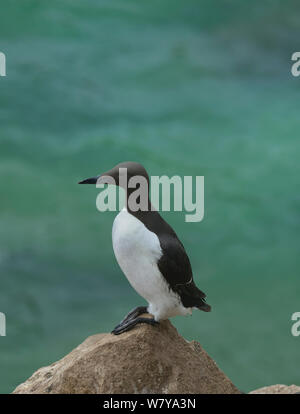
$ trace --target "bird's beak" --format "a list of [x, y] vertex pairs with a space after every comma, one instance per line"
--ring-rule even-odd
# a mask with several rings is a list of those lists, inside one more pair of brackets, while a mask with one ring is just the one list
[[97, 175], [99, 176], [92, 177], [81, 181], [77, 184], [97, 184], [97, 182], [99, 178], [102, 175]]

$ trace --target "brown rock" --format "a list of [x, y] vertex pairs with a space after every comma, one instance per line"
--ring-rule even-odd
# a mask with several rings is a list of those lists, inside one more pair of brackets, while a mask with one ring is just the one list
[[268, 386], [250, 392], [250, 394], [293, 394], [300, 393], [300, 387], [295, 385], [290, 385], [290, 386], [279, 384], [276, 385]]
[[188, 342], [181, 337], [169, 321], [164, 321], [157, 327], [145, 325], [139, 325], [132, 330], [117, 336], [110, 334], [99, 334], [90, 337], [65, 357], [49, 366], [39, 369], [25, 382], [17, 387], [13, 393], [26, 394], [31, 393], [62, 394], [85, 393], [89, 394], [100, 393], [162, 393], [237, 394], [241, 392], [237, 389], [202, 348], [200, 344], [194, 341]]

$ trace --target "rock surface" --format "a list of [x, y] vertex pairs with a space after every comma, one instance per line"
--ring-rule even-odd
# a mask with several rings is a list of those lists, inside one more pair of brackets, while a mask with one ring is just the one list
[[290, 385], [290, 386], [279, 384], [276, 385], [268, 386], [250, 392], [250, 394], [293, 394], [300, 393], [300, 387], [295, 385]]
[[164, 321], [157, 327], [146, 325], [139, 325], [132, 330], [117, 336], [110, 334], [98, 334], [90, 337], [65, 357], [49, 366], [39, 369], [25, 382], [17, 387], [13, 393], [25, 394], [30, 393], [63, 394], [84, 393], [90, 394], [99, 393], [183, 393], [216, 394], [220, 393], [233, 394], [240, 394], [239, 390], [231, 382], [202, 348], [200, 344], [194, 341], [188, 342], [181, 337], [169, 321]]

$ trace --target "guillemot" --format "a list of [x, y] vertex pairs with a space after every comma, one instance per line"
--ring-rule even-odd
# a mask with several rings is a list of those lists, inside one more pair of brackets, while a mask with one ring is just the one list
[[[134, 162], [122, 162], [105, 173], [79, 182], [81, 184], [112, 183], [107, 178], [112, 178], [116, 186], [121, 186], [126, 190], [125, 206], [116, 217], [113, 224], [112, 235], [113, 249], [119, 266], [136, 292], [148, 302], [148, 306], [140, 306], [129, 312], [121, 322], [113, 329], [112, 333], [118, 335], [131, 329], [139, 323], [144, 323], [156, 325], [162, 320], [179, 315], [190, 315], [195, 307], [208, 313], [212, 308], [205, 301], [206, 295], [195, 285], [190, 261], [183, 245], [172, 228], [152, 205], [149, 198], [149, 177], [145, 169], [141, 164]], [[145, 188], [146, 209], [133, 209], [128, 201], [134, 189], [127, 185], [132, 177], [143, 177], [148, 185]], [[145, 313], [151, 314], [154, 318], [140, 317]], [[122, 177], [123, 171], [126, 171], [126, 183]]]

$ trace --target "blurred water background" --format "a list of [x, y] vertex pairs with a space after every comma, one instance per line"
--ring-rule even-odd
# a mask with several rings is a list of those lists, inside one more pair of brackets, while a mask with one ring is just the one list
[[98, 190], [91, 186], [77, 186], [78, 180], [106, 171], [120, 161], [140, 161], [152, 175], [205, 175], [205, 219], [199, 223], [184, 223], [184, 213], [162, 213], [176, 230], [190, 256], [196, 282], [207, 294], [213, 313], [195, 312], [192, 317], [172, 319], [184, 338], [198, 340], [237, 386], [244, 391], [275, 383], [300, 384], [300, 339], [291, 335], [291, 314], [300, 310], [299, 198], [299, 79], [290, 76], [291, 54], [299, 49], [299, 2], [288, 0], [254, 0], [248, 3], [237, 0], [153, 0], [147, 2], [138, 0], [13, 0], [1, 3], [0, 26], [0, 49], [7, 56], [7, 78], [0, 78], [0, 310], [7, 316], [7, 337], [0, 337], [0, 393], [10, 392], [37, 369], [62, 357], [89, 335], [109, 331], [132, 307], [144, 303], [130, 286], [118, 267], [112, 251], [111, 228], [115, 213], [99, 213], [94, 206]]

